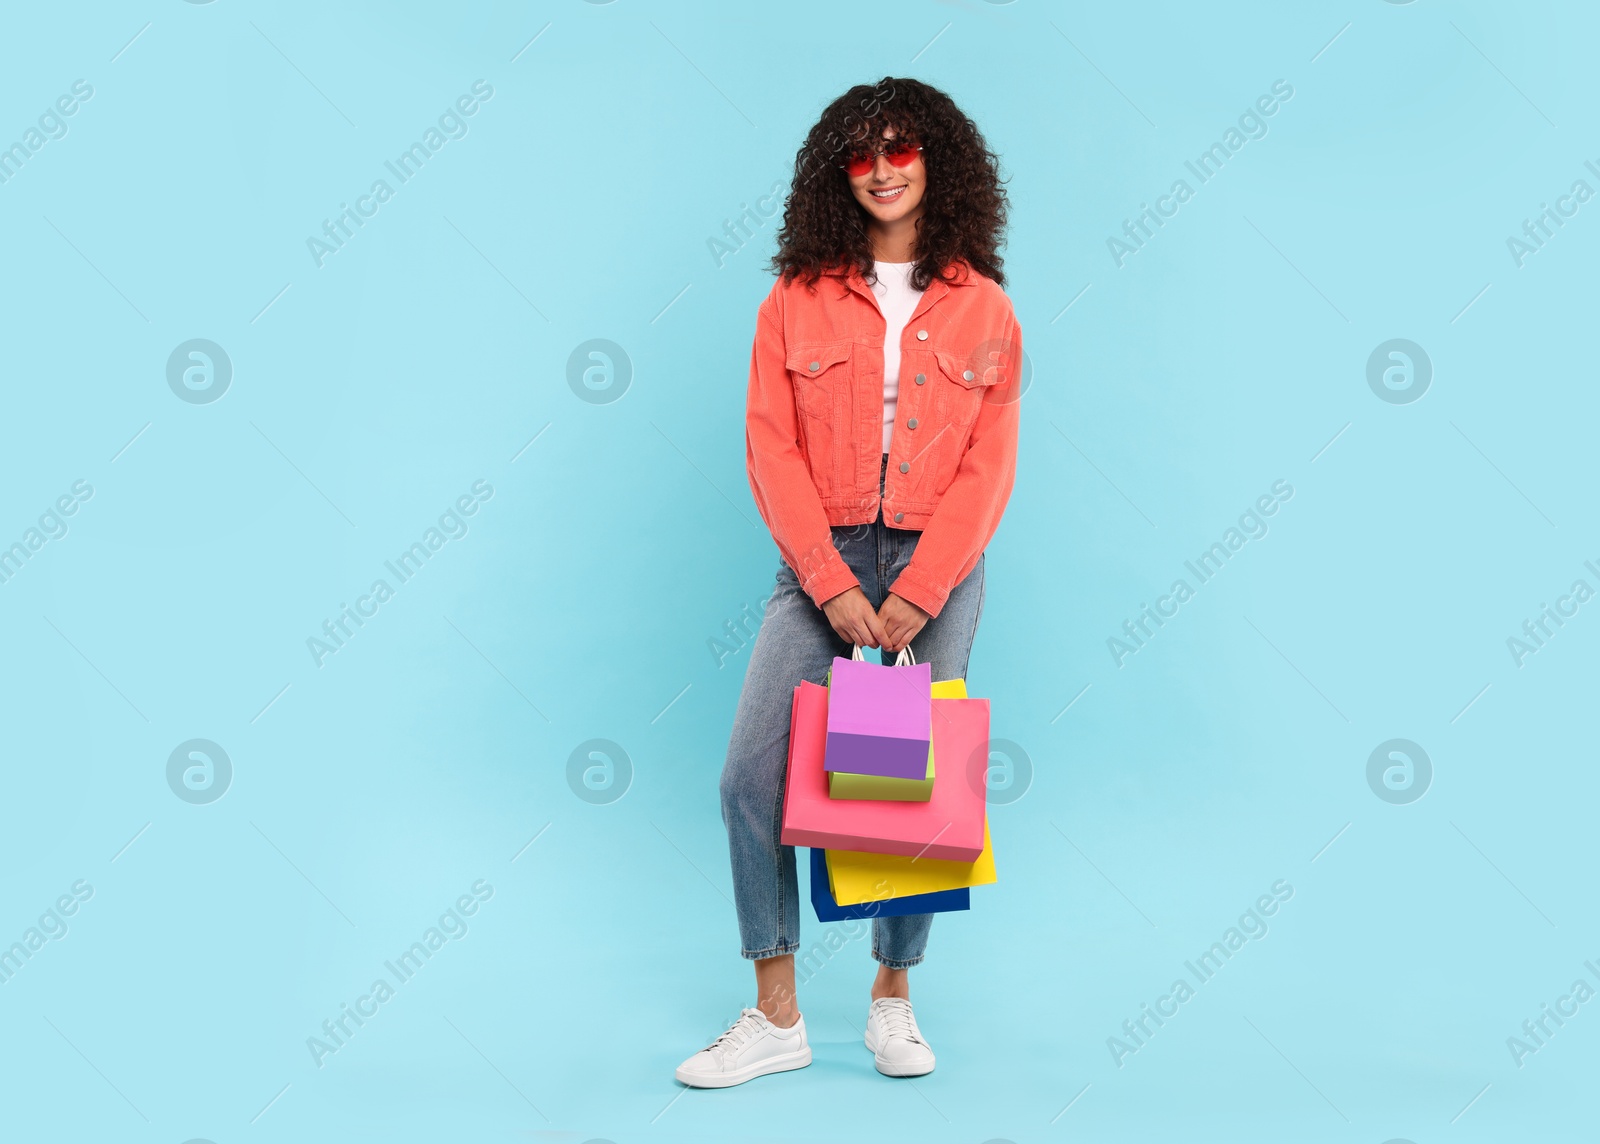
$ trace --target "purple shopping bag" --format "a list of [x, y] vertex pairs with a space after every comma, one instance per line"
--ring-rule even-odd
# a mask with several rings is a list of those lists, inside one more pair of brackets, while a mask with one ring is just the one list
[[909, 779], [926, 778], [931, 732], [931, 667], [928, 663], [917, 664], [909, 648], [902, 650], [894, 666], [865, 662], [858, 644], [849, 659], [835, 656], [830, 676], [824, 770]]

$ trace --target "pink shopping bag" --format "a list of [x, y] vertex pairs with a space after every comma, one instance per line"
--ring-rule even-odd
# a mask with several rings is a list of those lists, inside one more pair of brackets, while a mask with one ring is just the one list
[[780, 840], [783, 844], [969, 862], [979, 859], [984, 843], [985, 793], [983, 786], [966, 780], [971, 759], [987, 760], [989, 729], [989, 700], [982, 698], [932, 700], [931, 722], [935, 756], [952, 761], [948, 771], [942, 766], [928, 802], [900, 802], [830, 798], [824, 761], [830, 690], [805, 680], [794, 688], [789, 759]]
[[930, 664], [916, 664], [908, 646], [892, 665], [865, 662], [858, 644], [849, 659], [835, 656], [830, 676], [824, 766], [829, 771], [917, 780], [926, 778], [930, 744], [931, 690]]

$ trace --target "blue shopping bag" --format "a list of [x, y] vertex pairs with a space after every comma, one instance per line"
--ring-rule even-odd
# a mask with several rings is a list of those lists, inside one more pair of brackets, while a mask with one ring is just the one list
[[818, 919], [823, 922], [970, 910], [970, 889], [964, 888], [887, 899], [843, 907], [836, 905], [831, 893], [824, 848], [810, 847], [810, 874], [812, 903]]

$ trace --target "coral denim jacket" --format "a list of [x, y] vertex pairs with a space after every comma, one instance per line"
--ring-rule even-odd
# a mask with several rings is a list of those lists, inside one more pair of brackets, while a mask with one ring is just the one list
[[747, 397], [747, 471], [755, 501], [783, 557], [817, 606], [858, 584], [833, 542], [829, 527], [872, 523], [881, 511], [889, 526], [922, 532], [913, 556], [890, 590], [936, 617], [954, 587], [974, 568], [1001, 520], [1015, 477], [1022, 367], [1021, 331], [1007, 296], [994, 281], [959, 260], [925, 290], [903, 331], [897, 406], [881, 501], [884, 318], [864, 277], [854, 268], [825, 275], [810, 287], [780, 278], [759, 308]]

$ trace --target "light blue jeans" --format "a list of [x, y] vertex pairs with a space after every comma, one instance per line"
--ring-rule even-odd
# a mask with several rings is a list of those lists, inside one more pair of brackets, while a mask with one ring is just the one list
[[[727, 829], [743, 957], [754, 960], [798, 951], [800, 911], [795, 848], [779, 844], [793, 689], [801, 679], [823, 684], [835, 656], [849, 657], [853, 649], [833, 631], [824, 612], [804, 593], [792, 568], [780, 561], [774, 591], [766, 607], [746, 673], [720, 783], [722, 817]], [[964, 678], [983, 604], [985, 559], [981, 555], [973, 570], [952, 591], [943, 609], [910, 641], [917, 661], [930, 663], [934, 680]], [[922, 533], [886, 526], [881, 513], [875, 523], [832, 528], [832, 539], [875, 609], [881, 606], [893, 582], [908, 563]], [[873, 958], [890, 968], [906, 968], [922, 962], [933, 914], [873, 919]]]

